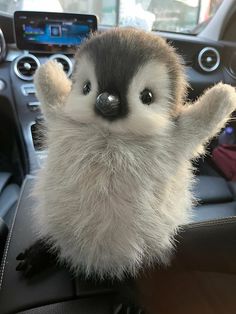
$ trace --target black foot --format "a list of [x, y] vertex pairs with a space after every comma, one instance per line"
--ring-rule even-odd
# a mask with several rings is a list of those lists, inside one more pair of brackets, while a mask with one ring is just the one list
[[50, 246], [46, 240], [45, 239], [41, 239], [37, 241], [31, 246], [23, 252], [19, 254], [16, 258], [19, 262], [16, 268], [16, 271], [18, 271], [22, 273], [24, 277], [29, 279], [36, 275], [40, 273], [44, 270], [56, 264], [56, 253], [52, 253], [50, 250]]

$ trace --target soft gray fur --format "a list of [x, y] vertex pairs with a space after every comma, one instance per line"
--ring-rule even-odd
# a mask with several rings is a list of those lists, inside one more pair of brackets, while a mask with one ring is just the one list
[[[224, 125], [236, 107], [236, 94], [234, 88], [220, 83], [209, 90], [193, 104], [182, 106], [186, 84], [183, 73], [183, 69], [174, 51], [161, 39], [155, 35], [133, 30], [117, 29], [93, 37], [82, 46], [78, 54], [72, 85], [58, 64], [51, 61], [40, 67], [35, 76], [35, 82], [38, 98], [42, 104], [48, 127], [48, 157], [44, 168], [40, 170], [35, 188], [35, 194], [38, 200], [38, 206], [35, 210], [35, 221], [39, 236], [49, 236], [54, 246], [61, 249], [60, 258], [66, 260], [76, 272], [82, 271], [89, 275], [95, 273], [101, 277], [108, 276], [115, 278], [122, 278], [126, 272], [134, 276], [142, 266], [154, 263], [168, 264], [173, 247], [174, 236], [181, 225], [188, 223], [191, 216], [192, 197], [191, 186], [193, 180], [191, 160], [203, 152], [203, 147]], [[150, 58], [143, 58], [133, 71], [124, 90], [128, 114], [115, 121], [108, 121], [96, 115], [94, 108], [97, 95], [101, 92], [101, 86], [97, 79], [102, 74], [96, 65], [101, 61], [106, 74], [106, 65], [117, 59], [114, 53], [125, 46], [126, 52], [120, 59], [120, 72], [111, 76], [109, 80], [117, 80], [120, 74], [121, 79], [128, 75], [129, 67], [125, 59], [127, 52], [132, 60], [132, 51], [129, 51], [129, 42], [138, 49], [141, 41], [143, 46], [140, 51], [150, 52]], [[139, 94], [144, 87], [151, 88], [155, 96], [154, 103], [149, 106], [142, 104], [139, 99]], [[92, 89], [89, 95], [84, 96], [81, 91], [83, 84], [88, 78], [92, 83]], [[116, 46], [115, 52], [101, 50], [110, 41]], [[96, 47], [100, 59], [94, 56], [91, 50]]]

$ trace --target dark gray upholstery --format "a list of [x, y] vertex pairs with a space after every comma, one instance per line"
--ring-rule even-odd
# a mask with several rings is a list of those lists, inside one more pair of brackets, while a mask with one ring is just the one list
[[202, 176], [197, 177], [193, 192], [198, 201], [197, 205], [194, 210], [193, 222], [205, 221], [215, 219], [219, 219], [228, 217], [232, 216], [236, 216], [236, 193], [234, 194], [229, 184], [234, 184], [228, 182], [224, 179], [220, 177], [212, 176]]
[[195, 207], [194, 214], [193, 220], [196, 222], [201, 221], [209, 221], [207, 220], [226, 218], [233, 216], [236, 216], [236, 201], [232, 202], [216, 204], [206, 204]]
[[230, 190], [232, 194], [234, 199], [236, 200], [236, 181], [230, 181], [232, 182], [228, 182], [228, 185]]
[[10, 173], [6, 172], [0, 172], [0, 217], [6, 222], [8, 226], [10, 226], [18, 198], [19, 198], [20, 190], [19, 186], [15, 184], [10, 182], [12, 176]]
[[195, 223], [191, 224], [183, 228], [177, 239], [178, 241], [176, 251], [177, 253], [172, 264], [173, 269], [175, 266], [179, 269], [199, 271], [230, 273], [236, 274], [236, 217], [226, 217], [228, 218]]
[[108, 298], [107, 296], [99, 296], [97, 297], [92, 297], [78, 300], [74, 300], [53, 304], [48, 305], [17, 313], [21, 314], [76, 314], [112, 314], [112, 297]]
[[9, 181], [11, 177], [11, 174], [8, 172], [0, 172], [0, 194], [1, 194], [4, 188], [5, 188]]
[[8, 234], [8, 228], [4, 221], [0, 218], [0, 262], [2, 259], [3, 253], [5, 246], [6, 239]]
[[0, 217], [2, 217], [4, 219], [8, 212], [16, 203], [19, 197], [20, 191], [20, 189], [18, 185], [14, 184], [9, 184], [2, 192], [0, 196]]
[[197, 199], [202, 203], [218, 203], [229, 202], [233, 200], [233, 196], [225, 179], [221, 178], [222, 177], [200, 175], [202, 176], [197, 176], [197, 180], [196, 183], [194, 187], [194, 193]]

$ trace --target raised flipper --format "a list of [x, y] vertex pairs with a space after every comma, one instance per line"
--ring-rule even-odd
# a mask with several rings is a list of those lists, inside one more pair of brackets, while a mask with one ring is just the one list
[[34, 82], [36, 89], [36, 95], [42, 106], [42, 110], [47, 120], [53, 119], [56, 115], [56, 111], [61, 108], [64, 104], [71, 90], [71, 81], [69, 80], [60, 63], [51, 60], [40, 66], [36, 72], [34, 78]]
[[231, 114], [236, 108], [236, 93], [235, 88], [229, 85], [220, 83], [209, 89], [194, 103], [184, 107], [176, 122], [175, 135], [175, 142], [178, 147], [178, 151], [182, 152], [183, 156], [191, 159], [192, 158], [203, 152], [203, 145], [205, 144], [221, 130], [229, 119]]

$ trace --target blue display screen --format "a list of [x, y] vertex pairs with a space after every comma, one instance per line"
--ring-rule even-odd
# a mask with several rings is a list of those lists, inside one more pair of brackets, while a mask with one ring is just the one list
[[25, 40], [33, 42], [38, 44], [69, 45], [79, 45], [84, 39], [88, 37], [90, 30], [89, 26], [77, 23], [70, 22], [60, 23], [50, 22], [50, 21], [41, 26], [29, 24], [23, 24], [23, 36]]
[[[20, 49], [51, 51], [60, 51], [62, 50], [66, 52], [72, 50], [87, 38], [97, 28], [96, 21], [96, 17], [91, 15], [66, 14], [62, 13], [54, 14], [56, 13], [52, 13], [32, 12], [21, 12], [15, 19], [15, 27], [17, 42]], [[19, 38], [19, 33], [20, 35], [20, 41]]]

